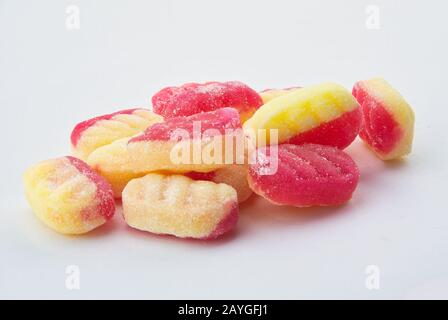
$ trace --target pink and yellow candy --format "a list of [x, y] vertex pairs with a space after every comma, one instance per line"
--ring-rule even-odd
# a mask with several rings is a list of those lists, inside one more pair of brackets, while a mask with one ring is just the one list
[[[334, 146], [342, 149], [348, 146], [358, 134], [362, 125], [362, 117], [359, 105], [350, 92], [340, 85], [332, 83], [326, 83], [318, 85], [302, 88], [280, 96], [271, 100], [258, 109], [252, 117], [244, 123], [244, 129], [250, 134], [260, 129], [278, 129], [278, 143], [287, 143], [296, 144], [313, 143]], [[276, 143], [268, 135], [267, 144]]]
[[123, 138], [132, 136], [143, 131], [152, 124], [163, 121], [162, 117], [145, 109], [136, 108], [124, 110], [109, 114], [96, 117], [77, 124], [72, 132], [71, 137], [72, 148], [75, 155], [81, 159], [86, 160], [89, 154], [99, 147], [109, 144], [114, 141]]
[[58, 232], [65, 234], [82, 234], [90, 231], [102, 225], [114, 215], [115, 207], [112, 189], [106, 181], [81, 160], [68, 156], [44, 161], [29, 168], [24, 175], [25, 192], [29, 203], [36, 216], [48, 226]]
[[364, 119], [364, 126], [359, 135], [378, 157], [384, 160], [391, 160], [400, 158], [410, 153], [412, 148], [414, 125], [414, 113], [411, 107], [400, 94], [400, 93], [382, 78], [377, 78], [358, 82], [354, 85], [353, 94], [361, 106]]
[[221, 108], [230, 107], [235, 108], [239, 112], [243, 122], [253, 114], [262, 104], [262, 100], [258, 93], [243, 83], [236, 81], [231, 81], [227, 82], [188, 83], [178, 87], [168, 87], [161, 90], [152, 97], [153, 108], [154, 112], [161, 115], [165, 118], [169, 118], [183, 116], [190, 116], [197, 113], [213, 111]]
[[194, 172], [186, 173], [185, 175], [195, 180], [200, 180], [211, 181], [217, 183], [224, 183], [229, 185], [234, 188], [237, 192], [238, 198], [238, 202], [241, 203], [247, 200], [253, 193], [249, 186], [248, 181], [247, 183], [248, 165], [246, 164], [234, 164], [230, 165], [227, 165], [217, 170], [205, 173], [198, 172]]
[[129, 181], [135, 178], [141, 177], [153, 170], [142, 171], [138, 171], [134, 165], [128, 151], [127, 145], [130, 138], [124, 138], [115, 141], [110, 144], [100, 147], [91, 153], [87, 159], [87, 163], [97, 172], [109, 182], [113, 190], [115, 198], [121, 198], [121, 195], [124, 188]]
[[[127, 148], [129, 138], [125, 138], [116, 141], [108, 145], [99, 148], [90, 154], [88, 158], [87, 163], [111, 184], [115, 198], [121, 198], [122, 192], [127, 183], [131, 180], [145, 175], [155, 170], [142, 171], [138, 171], [134, 165]], [[248, 199], [252, 192], [248, 185], [246, 177], [247, 176], [248, 166], [244, 164], [229, 164], [219, 169], [209, 172], [204, 173], [200, 172], [191, 172], [184, 174], [195, 180], [199, 180], [212, 181], [216, 183], [224, 183], [228, 184], [236, 189], [240, 203]]]
[[122, 198], [124, 219], [129, 226], [140, 230], [158, 234], [171, 235], [182, 238], [213, 239], [218, 237], [234, 228], [238, 219], [238, 203], [236, 191], [231, 187], [225, 184], [218, 184], [207, 181], [196, 181], [182, 175], [168, 175], [152, 173], [140, 178], [131, 180], [124, 190]]
[[140, 172], [165, 170], [170, 172], [183, 173], [192, 171], [207, 172], [215, 170], [224, 166], [224, 159], [233, 157], [234, 149], [226, 147], [225, 141], [228, 137], [232, 137], [237, 130], [242, 128], [238, 111], [232, 108], [222, 108], [215, 111], [200, 113], [190, 116], [167, 119], [165, 122], [152, 125], [142, 134], [130, 139], [127, 147], [135, 170]]

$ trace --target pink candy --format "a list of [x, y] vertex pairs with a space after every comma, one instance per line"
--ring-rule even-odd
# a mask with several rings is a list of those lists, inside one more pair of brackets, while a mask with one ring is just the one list
[[234, 81], [228, 82], [208, 82], [203, 84], [195, 83], [191, 83], [185, 84], [179, 87], [168, 87], [161, 90], [153, 96], [152, 100], [154, 112], [161, 115], [165, 118], [169, 118], [181, 116], [188, 116], [203, 112], [214, 111], [221, 108], [230, 107], [237, 109], [239, 112], [243, 121], [252, 115], [262, 104], [262, 100], [258, 93], [243, 83]]
[[[248, 178], [249, 184], [254, 192], [262, 196], [272, 203], [280, 205], [289, 205], [299, 207], [339, 205], [349, 201], [357, 185], [359, 177], [359, 171], [353, 160], [344, 152], [334, 147], [310, 144], [300, 145], [283, 144], [278, 146], [278, 160], [273, 151], [275, 147], [265, 147], [258, 150], [258, 161], [250, 166]], [[276, 172], [270, 172], [270, 168], [277, 168]], [[271, 161], [278, 161], [274, 166]]]
[[364, 122], [364, 126], [359, 135], [377, 156], [383, 160], [392, 160], [402, 158], [411, 152], [413, 139], [414, 125], [414, 113], [411, 107], [401, 95], [398, 91], [382, 78], [376, 78], [368, 80], [360, 81], [355, 84], [352, 92], [361, 106]]

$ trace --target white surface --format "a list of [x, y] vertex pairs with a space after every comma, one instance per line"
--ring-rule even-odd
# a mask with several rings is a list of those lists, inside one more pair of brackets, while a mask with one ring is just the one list
[[[2, 170], [0, 214], [0, 298], [363, 298], [448, 298], [448, 267], [447, 160], [447, 44], [446, 39], [448, 6], [446, 1], [310, 1], [55, 1], [2, 1], [0, 5], [0, 90], [2, 153], [0, 166]], [[402, 92], [416, 112], [415, 145], [413, 154], [402, 164], [383, 164], [358, 142], [347, 150], [359, 164], [363, 176], [352, 202], [341, 208], [303, 210], [270, 206], [258, 198], [243, 206], [237, 232], [221, 241], [208, 243], [153, 236], [131, 230], [124, 225], [119, 213], [111, 224], [84, 237], [67, 237], [56, 234], [36, 220], [23, 197], [21, 176], [26, 167], [40, 160], [67, 154], [69, 150], [69, 134], [76, 123], [87, 118], [131, 106], [148, 106], [150, 97], [160, 88], [189, 81], [240, 80], [258, 89], [311, 84], [331, 80], [351, 87], [355, 80], [382, 75]], [[66, 290], [65, 285], [65, 267], [78, 264], [81, 274], [80, 290]], [[80, 30], [70, 31], [65, 28], [66, 8], [70, 3], [80, 7]], [[365, 26], [367, 4], [379, 5], [381, 30], [368, 30]], [[365, 268], [372, 264], [380, 267], [380, 290], [367, 290]]]

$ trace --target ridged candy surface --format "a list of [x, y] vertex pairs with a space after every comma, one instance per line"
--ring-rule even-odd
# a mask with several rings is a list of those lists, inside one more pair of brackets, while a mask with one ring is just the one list
[[123, 216], [128, 225], [137, 229], [157, 234], [167, 234], [182, 238], [213, 239], [218, 237], [234, 228], [238, 219], [238, 203], [236, 191], [231, 187], [225, 184], [218, 184], [207, 181], [196, 181], [181, 175], [168, 175], [153, 173], [130, 181], [123, 191]]
[[230, 81], [228, 82], [208, 82], [203, 84], [197, 83], [188, 83], [178, 87], [168, 87], [161, 90], [153, 96], [152, 100], [154, 112], [158, 113], [165, 118], [169, 118], [183, 116], [188, 116], [199, 113], [204, 112], [214, 111], [221, 108], [230, 107], [237, 109], [240, 114], [243, 121], [252, 115], [255, 110], [262, 105], [262, 100], [258, 93], [243, 83], [236, 81]]
[[96, 149], [100, 147], [111, 143], [116, 140], [123, 138], [132, 136], [143, 131], [152, 124], [163, 121], [162, 117], [146, 109], [131, 109], [123, 110], [113, 113], [96, 117], [77, 124], [72, 132], [71, 137], [72, 148], [75, 155], [84, 160]]
[[[278, 146], [277, 157], [273, 151], [274, 146], [260, 148], [258, 152], [257, 163], [250, 165], [248, 178], [249, 184], [255, 193], [259, 194], [274, 204], [295, 206], [299, 207], [339, 205], [349, 201], [359, 181], [359, 171], [353, 160], [344, 152], [334, 147], [310, 144], [302, 145], [283, 144]], [[275, 166], [272, 161], [277, 161]], [[278, 168], [274, 172], [272, 168]]]
[[24, 175], [25, 191], [28, 201], [36, 216], [47, 225], [56, 231], [66, 234], [82, 234], [94, 229], [103, 224], [112, 217], [115, 211], [115, 206], [112, 189], [108, 183], [85, 163], [75, 157], [64, 157], [43, 161], [29, 168]]

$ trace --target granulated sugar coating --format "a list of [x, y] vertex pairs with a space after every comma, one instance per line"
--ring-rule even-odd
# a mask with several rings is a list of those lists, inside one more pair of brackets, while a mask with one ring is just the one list
[[257, 92], [241, 82], [235, 81], [227, 82], [208, 82], [203, 84], [197, 83], [188, 83], [178, 87], [168, 87], [161, 90], [152, 97], [153, 111], [161, 115], [165, 118], [169, 118], [183, 116], [189, 116], [198, 113], [212, 111], [226, 107], [231, 107], [237, 109], [243, 122], [253, 114], [263, 103], [261, 97]]
[[71, 157], [60, 158], [43, 161], [27, 170], [24, 177], [26, 195], [29, 203], [38, 218], [55, 231], [66, 234], [82, 234], [90, 231], [100, 226], [112, 217], [115, 211], [115, 206], [112, 189], [105, 179], [100, 176], [81, 160]]
[[92, 152], [87, 159], [87, 163], [97, 172], [109, 182], [113, 190], [115, 198], [121, 198], [122, 191], [128, 182], [133, 179], [143, 176], [153, 170], [138, 171], [134, 166], [127, 147], [128, 142], [130, 138], [124, 138], [115, 141], [110, 144], [101, 147]]
[[235, 189], [223, 183], [219, 184], [208, 181], [196, 181], [181, 175], [167, 175], [153, 173], [131, 181], [125, 188], [123, 192], [123, 215], [126, 222], [129, 226], [140, 230], [158, 234], [165, 234], [183, 238], [214, 239], [231, 230], [235, 227], [238, 219], [238, 201]]
[[412, 109], [400, 94], [388, 83], [383, 79], [378, 78], [359, 82], [354, 85], [352, 93], [360, 103], [364, 119], [364, 126], [359, 135], [374, 152], [380, 158], [384, 160], [391, 160], [400, 158], [410, 153], [412, 149], [413, 134], [414, 128], [414, 114]]
[[[248, 178], [249, 184], [253, 191], [275, 204], [282, 205], [289, 205], [298, 207], [339, 205], [349, 201], [358, 183], [359, 171], [353, 160], [344, 152], [334, 147], [310, 144], [302, 145], [283, 144], [278, 146], [278, 159], [270, 154], [274, 146], [260, 148], [258, 152], [263, 155], [257, 163], [250, 165]], [[270, 174], [266, 168], [273, 165], [269, 161], [277, 161], [277, 171]]]
[[72, 149], [75, 155], [85, 161], [89, 155], [95, 150], [100, 147], [111, 143], [116, 140], [127, 137], [130, 137], [143, 131], [152, 124], [163, 121], [162, 117], [148, 110], [138, 108], [123, 110], [86, 120], [76, 125], [72, 132], [71, 137]]
[[[157, 234], [170, 235], [180, 238], [214, 239], [232, 230], [238, 221], [239, 204], [257, 194], [273, 204], [298, 207], [319, 206], [338, 206], [350, 200], [358, 184], [360, 171], [350, 156], [342, 151], [359, 135], [380, 159], [386, 160], [399, 158], [411, 152], [414, 124], [414, 113], [402, 96], [383, 79], [378, 78], [355, 83], [352, 93], [340, 85], [332, 82], [306, 87], [293, 87], [282, 89], [268, 89], [258, 93], [243, 83], [235, 81], [225, 82], [188, 83], [178, 87], [166, 87], [152, 97], [154, 112], [144, 109], [127, 109], [86, 120], [76, 125], [71, 136], [71, 147], [80, 159], [69, 156], [45, 161], [31, 167], [26, 171], [24, 180], [26, 197], [36, 216], [52, 229], [65, 234], [83, 234], [95, 229], [111, 218], [115, 211], [114, 198], [122, 198], [124, 220], [130, 227]], [[244, 207], [251, 206], [248, 200]]]
[[[223, 159], [234, 159], [235, 149], [226, 147], [225, 141], [227, 137], [233, 137], [236, 129], [241, 129], [240, 116], [234, 108], [222, 108], [215, 111], [201, 113], [186, 117], [171, 118], [162, 123], [152, 125], [142, 134], [130, 139], [127, 147], [135, 170], [140, 172], [164, 170], [173, 173], [183, 173], [192, 171], [209, 172], [225, 166]], [[204, 159], [205, 150], [213, 150], [213, 156], [208, 159]]]
[[237, 192], [238, 198], [238, 202], [241, 203], [245, 201], [252, 195], [252, 191], [249, 186], [247, 181], [248, 165], [244, 164], [231, 164], [217, 170], [205, 173], [197, 172], [191, 172], [184, 174], [187, 176], [195, 180], [200, 180], [211, 181], [217, 183], [224, 183], [229, 185], [233, 187]]
[[[342, 86], [334, 83], [325, 83], [291, 91], [271, 100], [258, 109], [252, 117], [244, 123], [244, 129], [254, 131], [262, 129], [278, 129], [278, 143], [285, 143], [298, 144], [309, 143], [329, 145], [342, 149], [348, 146], [357, 136], [362, 126], [362, 117], [359, 105], [349, 91]], [[272, 142], [268, 139], [268, 145]]]

